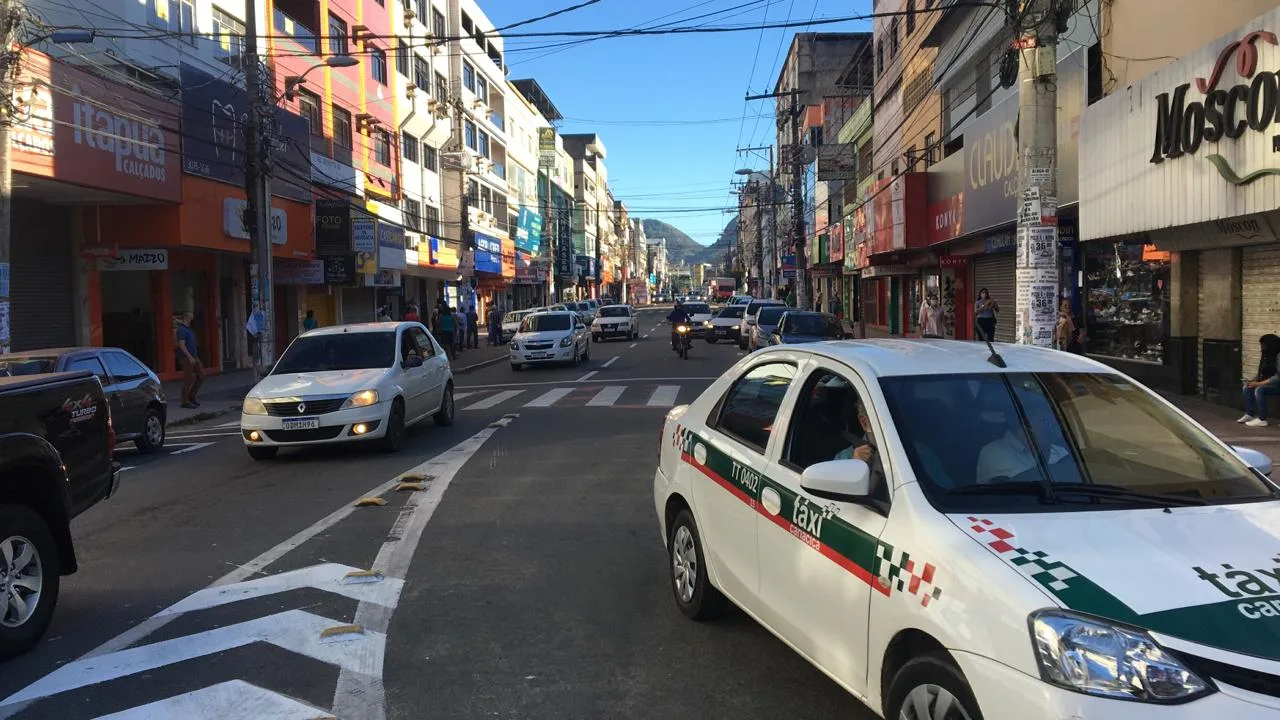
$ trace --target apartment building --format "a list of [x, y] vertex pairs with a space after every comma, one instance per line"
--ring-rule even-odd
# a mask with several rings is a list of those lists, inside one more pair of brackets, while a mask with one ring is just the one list
[[571, 159], [574, 175], [574, 208], [573, 215], [574, 227], [573, 240], [575, 257], [574, 262], [578, 271], [577, 298], [598, 297], [600, 276], [599, 266], [599, 244], [602, 233], [601, 211], [605, 206], [607, 175], [605, 164], [607, 151], [600, 137], [594, 133], [561, 135], [565, 150]]

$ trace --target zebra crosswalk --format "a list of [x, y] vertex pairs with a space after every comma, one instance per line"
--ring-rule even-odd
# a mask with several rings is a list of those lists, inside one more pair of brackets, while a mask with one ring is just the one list
[[659, 408], [669, 408], [681, 402], [691, 402], [702, 389], [674, 384], [600, 385], [585, 385], [529, 389], [484, 389], [474, 390], [460, 389], [453, 395], [460, 411], [478, 411], [495, 409], [570, 407]]

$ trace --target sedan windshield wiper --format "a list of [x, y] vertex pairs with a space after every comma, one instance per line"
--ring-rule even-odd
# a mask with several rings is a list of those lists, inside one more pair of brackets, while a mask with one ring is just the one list
[[1145, 492], [1115, 485], [1088, 483], [1051, 483], [1053, 494], [1047, 494], [1044, 484], [1036, 482], [1001, 482], [997, 483], [972, 485], [946, 491], [951, 495], [1032, 495], [1047, 501], [1060, 501], [1065, 496], [1081, 496], [1090, 498], [1145, 502], [1161, 506], [1187, 506], [1206, 505], [1207, 501], [1201, 498], [1187, 496]]

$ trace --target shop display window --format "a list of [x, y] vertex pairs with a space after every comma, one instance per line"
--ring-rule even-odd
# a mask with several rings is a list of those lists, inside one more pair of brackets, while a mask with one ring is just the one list
[[1155, 363], [1163, 363], [1170, 305], [1170, 254], [1148, 245], [1126, 242], [1083, 242], [1086, 295], [1086, 353], [1102, 356]]

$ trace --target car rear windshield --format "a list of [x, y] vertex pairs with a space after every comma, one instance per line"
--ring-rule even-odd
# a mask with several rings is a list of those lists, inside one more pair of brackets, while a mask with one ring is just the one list
[[624, 317], [628, 316], [627, 308], [624, 306], [607, 306], [600, 309], [599, 315], [602, 317]]
[[0, 376], [21, 376], [55, 372], [57, 364], [57, 358], [53, 356], [30, 356], [28, 357], [0, 359]]
[[517, 322], [527, 315], [528, 311], [512, 311], [514, 312], [507, 313], [504, 318], [504, 322]]
[[395, 351], [396, 337], [394, 332], [380, 331], [376, 332], [351, 332], [335, 334], [310, 335], [298, 338], [291, 343], [271, 373], [277, 375], [281, 374], [364, 369], [391, 367], [395, 362]]
[[571, 323], [570, 316], [566, 314], [544, 314], [530, 316], [524, 319], [520, 328], [520, 332], [536, 332], [569, 330]]
[[778, 306], [781, 304], [779, 303], [771, 301], [752, 301], [747, 305], [746, 314], [747, 317], [755, 317], [762, 307]]
[[761, 308], [758, 312], [757, 322], [762, 325], [776, 325], [782, 316], [788, 309], [786, 306], [768, 306]]
[[[1046, 502], [1043, 490], [1074, 484], [1096, 484], [1120, 491], [1219, 503], [1273, 498], [1273, 488], [1231, 452], [1144, 389], [1119, 376], [1099, 373], [991, 373], [892, 377], [880, 380], [892, 417], [913, 471], [934, 505], [947, 512], [1019, 512], [1081, 510], [1081, 496], [1071, 496], [1072, 502]], [[1123, 501], [1100, 502], [1086, 499], [1084, 509], [1124, 507]], [[1018, 483], [1026, 483], [1028, 492], [1019, 492]]]
[[742, 318], [745, 309], [745, 305], [732, 305], [724, 308], [717, 317], [722, 318], [731, 319]]
[[788, 334], [794, 334], [835, 338], [841, 337], [842, 330], [838, 319], [832, 316], [818, 314], [798, 313], [791, 312], [787, 315], [784, 331]]
[[685, 310], [689, 315], [707, 314], [711, 313], [709, 306], [704, 303], [687, 303], [683, 306]]

